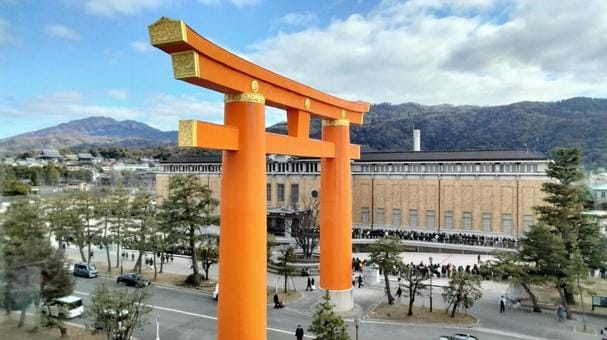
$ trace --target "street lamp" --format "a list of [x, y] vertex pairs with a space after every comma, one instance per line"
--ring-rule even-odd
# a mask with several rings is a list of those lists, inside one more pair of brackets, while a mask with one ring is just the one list
[[431, 257], [429, 257], [430, 267], [430, 312], [432, 312], [432, 285], [433, 269], [432, 262], [433, 258]]
[[358, 336], [359, 320], [357, 315], [354, 320], [355, 327], [356, 331], [355, 335], [356, 335], [355, 339], [358, 340]]

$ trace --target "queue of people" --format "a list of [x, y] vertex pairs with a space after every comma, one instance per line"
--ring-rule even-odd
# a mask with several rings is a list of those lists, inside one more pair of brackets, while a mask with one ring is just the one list
[[424, 232], [407, 230], [371, 229], [353, 228], [352, 235], [352, 239], [376, 239], [388, 236], [395, 236], [403, 240], [407, 240], [428, 242], [456, 244], [481, 246], [503, 248], [517, 248], [517, 241], [513, 238], [482, 235], [461, 233], [431, 232]]

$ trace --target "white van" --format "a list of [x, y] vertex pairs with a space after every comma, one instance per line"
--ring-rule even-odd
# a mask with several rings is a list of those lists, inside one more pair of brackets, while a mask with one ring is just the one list
[[70, 295], [64, 297], [52, 299], [48, 301], [43, 305], [42, 312], [47, 313], [51, 316], [56, 317], [61, 317], [67, 319], [78, 317], [84, 313], [84, 309], [82, 299], [79, 297]]

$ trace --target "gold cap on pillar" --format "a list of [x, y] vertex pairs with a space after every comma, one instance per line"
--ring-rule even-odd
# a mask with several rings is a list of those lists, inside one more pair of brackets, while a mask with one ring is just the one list
[[148, 28], [151, 44], [156, 47], [166, 45], [182, 42], [187, 42], [186, 27], [183, 21], [171, 19], [166, 17], [162, 17], [157, 21], [149, 26]]
[[181, 147], [197, 147], [197, 122], [194, 120], [180, 120], [179, 122], [178, 141], [178, 145]]

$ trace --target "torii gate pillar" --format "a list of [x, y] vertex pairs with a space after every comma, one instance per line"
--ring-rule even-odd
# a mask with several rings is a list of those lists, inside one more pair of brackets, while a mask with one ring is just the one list
[[349, 145], [350, 141], [349, 122], [346, 117], [335, 120], [323, 120], [322, 135], [322, 140], [334, 143], [335, 147], [335, 158], [321, 158], [321, 179], [320, 190], [321, 194], [320, 207], [320, 224], [321, 228], [320, 237], [320, 289], [328, 291], [337, 312], [344, 312], [353, 309], [352, 274], [351, 262], [352, 254], [352, 226], [351, 203], [352, 199]]
[[220, 207], [221, 221], [219, 265], [220, 300], [218, 307], [218, 339], [266, 339], [266, 284], [267, 278], [265, 269], [266, 263], [266, 162], [265, 113], [264, 96], [254, 93], [225, 95], [225, 108], [224, 125], [238, 128], [239, 149], [235, 151], [223, 151]]

